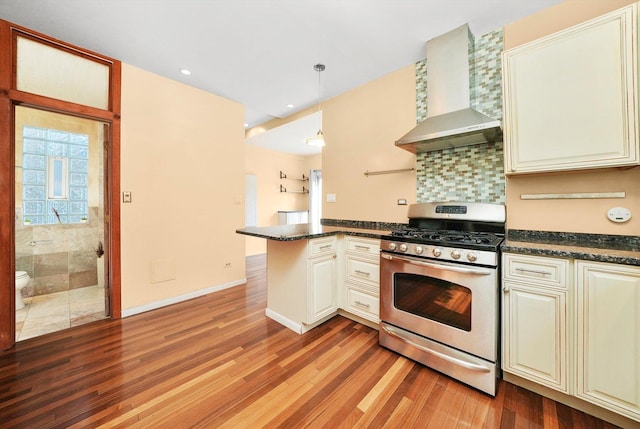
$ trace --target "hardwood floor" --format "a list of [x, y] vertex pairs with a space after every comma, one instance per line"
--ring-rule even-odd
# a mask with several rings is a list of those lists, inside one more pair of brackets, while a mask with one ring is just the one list
[[0, 353], [0, 428], [84, 428], [88, 427], [121, 428], [256, 428], [260, 427], [311, 428], [611, 428], [615, 426], [505, 382], [499, 382], [497, 396], [492, 398], [379, 346], [375, 330], [339, 316], [302, 336], [296, 334], [265, 317], [266, 291], [265, 257], [249, 257], [247, 268], [248, 283], [186, 302], [117, 321], [100, 321], [18, 343], [13, 349]]

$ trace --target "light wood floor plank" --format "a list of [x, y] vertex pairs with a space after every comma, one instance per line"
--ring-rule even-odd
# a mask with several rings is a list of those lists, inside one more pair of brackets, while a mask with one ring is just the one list
[[339, 316], [300, 336], [265, 317], [266, 295], [266, 266], [264, 256], [248, 257], [246, 284], [118, 321], [104, 320], [20, 342], [12, 350], [0, 352], [0, 427], [5, 428], [220, 428], [404, 428], [474, 428], [612, 429], [612, 425], [505, 382], [498, 381], [497, 397], [493, 398], [379, 346], [376, 330]]

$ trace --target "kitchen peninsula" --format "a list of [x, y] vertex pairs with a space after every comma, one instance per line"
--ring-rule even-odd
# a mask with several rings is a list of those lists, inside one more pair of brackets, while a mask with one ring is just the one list
[[299, 224], [262, 227], [250, 227], [236, 230], [236, 233], [267, 239], [267, 316], [301, 335], [339, 313], [376, 328], [378, 320], [379, 239], [399, 226], [372, 222], [350, 222], [348, 226], [340, 225]]

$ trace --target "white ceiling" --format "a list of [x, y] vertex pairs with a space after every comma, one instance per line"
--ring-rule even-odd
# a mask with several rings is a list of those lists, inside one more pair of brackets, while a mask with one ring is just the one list
[[[135, 66], [245, 104], [246, 123], [251, 127], [276, 117], [284, 117], [318, 102], [318, 73], [313, 68], [313, 64], [324, 63], [327, 69], [321, 74], [321, 99], [330, 98], [424, 58], [424, 45], [426, 41], [467, 22], [475, 35], [482, 35], [562, 0], [0, 0], [0, 18], [117, 59]], [[186, 77], [179, 72], [184, 67], [193, 73]]]
[[317, 154], [321, 153], [321, 148], [317, 146], [311, 146], [306, 144], [306, 139], [315, 136], [321, 124], [322, 118], [322, 112], [316, 112], [272, 129], [252, 136], [246, 139], [246, 143], [273, 150], [305, 156]]

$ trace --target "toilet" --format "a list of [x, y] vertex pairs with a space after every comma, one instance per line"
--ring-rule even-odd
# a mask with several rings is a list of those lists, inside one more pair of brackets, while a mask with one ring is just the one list
[[15, 275], [16, 297], [16, 310], [22, 309], [25, 305], [22, 298], [22, 289], [29, 283], [30, 279], [29, 274], [25, 271], [16, 271]]

